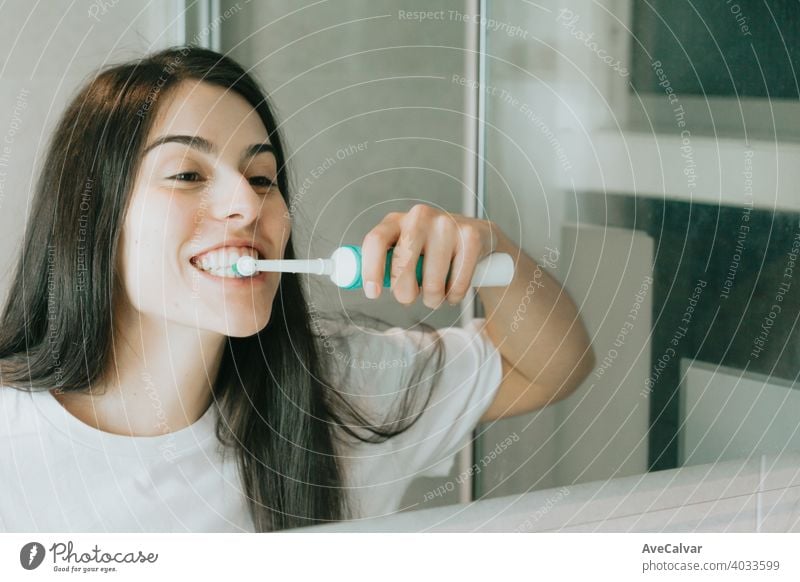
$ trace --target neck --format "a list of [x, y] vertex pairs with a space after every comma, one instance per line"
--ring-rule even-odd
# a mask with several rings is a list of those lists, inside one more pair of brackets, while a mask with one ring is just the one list
[[174, 324], [128, 309], [117, 321], [111, 362], [101, 381], [92, 386], [91, 394], [63, 393], [55, 396], [74, 415], [84, 422], [106, 432], [131, 436], [155, 436], [177, 431], [194, 423], [204, 414], [213, 401], [212, 388], [223, 354], [225, 335]]

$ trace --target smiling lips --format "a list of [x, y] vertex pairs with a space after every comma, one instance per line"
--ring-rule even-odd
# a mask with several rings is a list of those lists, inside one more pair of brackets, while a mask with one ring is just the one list
[[190, 263], [197, 269], [211, 274], [218, 277], [227, 278], [241, 278], [233, 272], [232, 267], [241, 257], [248, 256], [258, 260], [261, 258], [257, 250], [251, 247], [238, 247], [230, 246], [211, 250], [195, 256], [190, 259]]

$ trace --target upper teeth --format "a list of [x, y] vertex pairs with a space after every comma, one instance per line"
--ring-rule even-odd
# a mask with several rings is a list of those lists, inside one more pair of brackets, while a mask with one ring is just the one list
[[227, 271], [243, 256], [249, 256], [258, 259], [260, 258], [257, 251], [250, 247], [225, 247], [216, 249], [197, 256], [193, 257], [191, 262], [197, 267], [203, 270], [212, 272], [219, 271]]

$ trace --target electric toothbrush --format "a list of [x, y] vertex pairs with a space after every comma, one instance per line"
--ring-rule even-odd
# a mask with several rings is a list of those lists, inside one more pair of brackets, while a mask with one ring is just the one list
[[[237, 277], [249, 277], [260, 271], [302, 273], [328, 276], [333, 283], [344, 289], [360, 289], [363, 283], [361, 275], [362, 265], [361, 247], [353, 245], [346, 245], [336, 249], [328, 259], [295, 260], [260, 260], [247, 256], [242, 257], [231, 267]], [[514, 277], [514, 261], [508, 253], [492, 253], [477, 263], [471, 283], [473, 287], [507, 286]], [[391, 287], [391, 261], [394, 247], [387, 252], [383, 287]], [[423, 260], [424, 256], [420, 256], [416, 266], [417, 283], [421, 285]]]

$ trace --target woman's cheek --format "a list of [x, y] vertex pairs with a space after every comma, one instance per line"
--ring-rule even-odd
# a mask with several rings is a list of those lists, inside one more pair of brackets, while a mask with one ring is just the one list
[[281, 258], [290, 237], [292, 223], [288, 209], [282, 196], [278, 195], [276, 203], [269, 205], [265, 205], [264, 212], [260, 221], [264, 235], [269, 239], [278, 242], [278, 237], [280, 237]]

